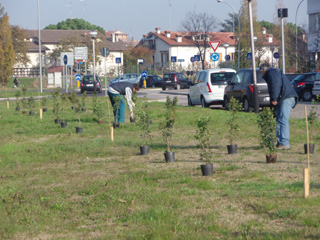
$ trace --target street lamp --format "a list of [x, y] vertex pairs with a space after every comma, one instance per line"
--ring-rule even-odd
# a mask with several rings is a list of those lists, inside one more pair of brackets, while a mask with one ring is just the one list
[[38, 31], [39, 47], [39, 67], [40, 73], [39, 71], [40, 77], [40, 93], [42, 93], [42, 64], [41, 47], [41, 42], [40, 25], [40, 15], [39, 0], [37, 1], [38, 15]]
[[278, 9], [278, 18], [281, 18], [281, 27], [282, 43], [282, 60], [283, 64], [282, 65], [284, 75], [286, 73], [285, 56], [285, 50], [284, 33], [284, 27], [283, 20], [284, 22], [283, 18], [287, 18], [288, 16], [288, 9], [286, 8], [282, 8]]
[[238, 45], [238, 71], [240, 68], [240, 31], [241, 27], [240, 20], [240, 8], [238, 14], [237, 12], [233, 6], [228, 3], [223, 1], [224, 0], [217, 0], [218, 3], [224, 3], [233, 9], [233, 11], [237, 14], [238, 18], [238, 27], [239, 31], [238, 36], [239, 34]]
[[296, 60], [296, 64], [295, 69], [297, 74], [298, 66], [298, 61], [297, 46], [297, 16], [298, 10], [301, 4], [304, 0], [300, 0], [302, 1], [298, 4], [296, 11], [295, 18], [295, 45], [296, 43], [295, 50]]
[[95, 70], [95, 40], [97, 36], [97, 31], [90, 31], [90, 33], [89, 34], [92, 40], [93, 46], [93, 73], [94, 89], [94, 93], [96, 93], [96, 85]]

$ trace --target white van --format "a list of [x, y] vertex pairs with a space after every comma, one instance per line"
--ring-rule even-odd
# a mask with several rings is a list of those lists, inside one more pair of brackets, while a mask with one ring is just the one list
[[320, 73], [317, 73], [314, 81], [314, 87], [313, 85], [312, 95], [316, 96], [320, 96]]
[[209, 105], [223, 104], [224, 96], [224, 90], [228, 83], [233, 77], [233, 75], [237, 72], [233, 69], [229, 68], [223, 68], [219, 69], [209, 69], [200, 71], [196, 76], [189, 90], [188, 95], [188, 105], [190, 106], [197, 105], [201, 105], [203, 108], [211, 106]]

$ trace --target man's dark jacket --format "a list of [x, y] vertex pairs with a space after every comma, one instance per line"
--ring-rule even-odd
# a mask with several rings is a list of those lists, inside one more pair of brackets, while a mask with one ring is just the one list
[[296, 92], [293, 88], [289, 80], [283, 73], [280, 69], [274, 68], [269, 68], [263, 76], [268, 86], [268, 90], [270, 97], [270, 102], [275, 101], [277, 101], [279, 105], [280, 105], [282, 101], [288, 98], [296, 97], [295, 98], [297, 103], [298, 96]]
[[132, 83], [126, 82], [115, 82], [117, 83], [113, 83], [109, 86], [118, 92], [122, 95], [126, 95], [125, 89], [128, 87], [133, 91], [133, 89], [134, 85]]

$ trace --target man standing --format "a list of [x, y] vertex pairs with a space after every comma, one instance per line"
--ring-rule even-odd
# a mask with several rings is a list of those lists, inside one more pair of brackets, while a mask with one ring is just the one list
[[274, 107], [277, 125], [276, 127], [277, 147], [278, 149], [285, 150], [290, 149], [289, 138], [289, 121], [291, 109], [295, 107], [298, 99], [298, 95], [291, 85], [289, 80], [283, 73], [280, 69], [272, 68], [270, 67], [269, 63], [263, 63], [260, 67], [260, 71], [268, 86], [268, 90], [270, 97], [270, 102], [272, 107]]
[[[113, 111], [116, 123], [124, 123], [125, 121], [125, 104], [123, 96], [125, 96], [130, 112], [130, 116], [133, 117], [133, 108], [135, 105], [133, 101], [132, 100], [132, 93], [139, 91], [139, 84], [132, 84], [128, 82], [118, 82], [111, 84], [108, 89], [108, 93], [111, 103], [113, 107], [114, 111]], [[116, 109], [115, 107], [117, 101], [120, 101], [119, 105]]]

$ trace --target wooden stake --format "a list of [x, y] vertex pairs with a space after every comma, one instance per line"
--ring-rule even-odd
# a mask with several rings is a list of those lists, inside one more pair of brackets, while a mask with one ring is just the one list
[[308, 168], [304, 168], [304, 197], [305, 199], [309, 197], [309, 193], [310, 179], [310, 173]]
[[112, 141], [114, 141], [114, 135], [113, 130], [113, 126], [110, 126], [111, 140]]
[[310, 162], [309, 145], [309, 136], [308, 125], [308, 121], [307, 108], [305, 104], [305, 109], [306, 123], [307, 141], [307, 157], [308, 163], [307, 161], [308, 168], [304, 168], [304, 197], [305, 199], [309, 197], [310, 179]]
[[111, 137], [111, 141], [114, 141], [114, 137], [113, 126], [112, 127], [111, 123], [110, 110], [109, 101], [107, 98], [108, 111], [109, 119], [110, 133]]
[[9, 109], [9, 100], [7, 100], [7, 109]]
[[40, 104], [41, 100], [41, 97], [40, 92], [38, 89], [39, 99], [39, 109], [40, 115], [40, 119], [42, 119], [42, 113], [41, 102]]
[[42, 119], [42, 108], [40, 108], [40, 119]]

